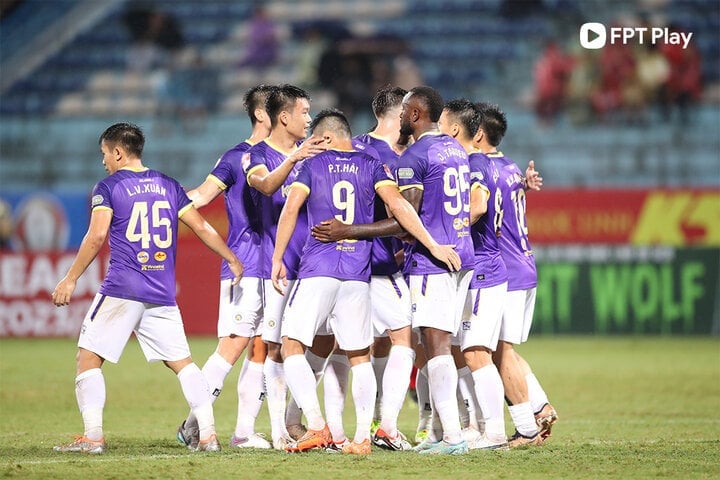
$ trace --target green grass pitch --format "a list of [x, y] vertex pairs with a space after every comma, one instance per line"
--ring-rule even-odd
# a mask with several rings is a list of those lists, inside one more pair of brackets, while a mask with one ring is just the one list
[[[273, 451], [235, 451], [228, 448], [217, 454], [188, 453], [174, 438], [175, 430], [188, 411], [175, 376], [161, 364], [147, 365], [135, 340], [129, 343], [119, 365], [106, 364], [107, 399], [104, 426], [109, 449], [105, 455], [93, 457], [52, 452], [52, 445], [69, 441], [71, 435], [83, 430], [73, 391], [75, 341], [70, 339], [1, 339], [0, 349], [0, 478], [132, 479], [306, 479], [422, 479], [620, 478], [720, 478], [720, 338], [620, 337], [537, 337], [519, 348], [543, 384], [560, 416], [552, 437], [542, 447], [504, 452], [473, 451], [460, 457], [422, 456], [412, 452], [387, 452], [375, 448], [372, 455], [362, 458], [319, 452], [291, 455]], [[216, 426], [224, 447], [233, 431], [236, 412], [238, 363], [226, 381], [224, 392], [215, 404]], [[190, 342], [196, 361], [201, 365], [217, 344], [213, 338], [192, 338]], [[409, 398], [401, 414], [400, 428], [410, 435], [414, 433], [418, 408]], [[257, 423], [257, 430], [269, 434], [267, 411], [264, 407]], [[345, 417], [348, 434], [354, 432], [353, 409], [349, 403]], [[506, 413], [508, 435], [513, 431]]]

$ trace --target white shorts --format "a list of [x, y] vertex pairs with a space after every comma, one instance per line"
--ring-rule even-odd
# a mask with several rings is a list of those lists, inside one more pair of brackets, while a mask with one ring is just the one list
[[375, 337], [387, 337], [387, 330], [396, 330], [411, 325], [412, 315], [409, 289], [402, 273], [399, 272], [391, 276], [387, 275], [375, 275], [371, 277], [370, 284], [371, 314]]
[[517, 345], [526, 342], [528, 338], [533, 318], [536, 298], [536, 287], [524, 290], [507, 291], [507, 295], [499, 339], [503, 341]]
[[148, 362], [175, 361], [190, 357], [190, 351], [178, 306], [164, 306], [107, 296], [97, 293], [83, 321], [77, 346], [90, 351], [112, 363], [117, 363], [132, 332], [134, 332]]
[[294, 284], [284, 315], [282, 329], [282, 336], [294, 339], [308, 347], [312, 345], [314, 337], [322, 328], [328, 321], [340, 348], [348, 351], [359, 350], [369, 347], [373, 342], [370, 308], [369, 283], [360, 281], [341, 280], [328, 277], [312, 277], [299, 280]]
[[410, 275], [409, 279], [412, 307], [412, 329], [418, 329], [422, 327], [430, 327], [448, 332], [452, 335], [456, 334], [459, 328], [463, 308], [472, 274], [472, 270], [463, 270], [459, 272], [452, 272], [424, 275]]
[[282, 341], [281, 329], [283, 314], [289, 296], [289, 292], [291, 292], [296, 280], [288, 280], [288, 284], [284, 291], [286, 295], [282, 295], [276, 291], [270, 279], [263, 279], [263, 317], [261, 329], [262, 329], [262, 341], [280, 344]]
[[492, 287], [477, 289], [471, 289], [469, 293], [471, 304], [471, 313], [470, 320], [463, 320], [461, 332], [461, 347], [462, 351], [475, 346], [482, 346], [494, 351], [497, 346], [506, 298], [507, 290], [507, 281]]
[[242, 277], [238, 285], [232, 286], [232, 279], [220, 280], [219, 313], [217, 328], [219, 338], [235, 335], [248, 338], [255, 336], [262, 319], [262, 298], [261, 279], [253, 277]]

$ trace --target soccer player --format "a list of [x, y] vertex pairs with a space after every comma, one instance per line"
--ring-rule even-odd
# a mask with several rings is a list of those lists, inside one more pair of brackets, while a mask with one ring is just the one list
[[474, 389], [485, 427], [484, 437], [477, 436], [468, 447], [486, 449], [507, 448], [504, 422], [503, 383], [491, 356], [497, 345], [507, 289], [507, 270], [501, 256], [497, 240], [502, 216], [501, 194], [496, 183], [498, 172], [492, 160], [473, 148], [473, 139], [480, 123], [479, 109], [468, 100], [454, 100], [446, 104], [439, 122], [440, 130], [456, 138], [469, 154], [471, 202], [470, 214], [471, 230], [475, 254], [474, 270], [469, 292], [470, 319], [463, 322], [460, 339], [465, 362], [472, 373]]
[[557, 420], [557, 414], [549, 402], [547, 396], [526, 362], [514, 349], [514, 345], [524, 343], [528, 337], [533, 317], [537, 279], [535, 261], [529, 240], [525, 211], [525, 188], [540, 189], [542, 182], [531, 161], [524, 178], [517, 165], [497, 149], [507, 129], [507, 122], [504, 112], [496, 105], [480, 102], [481, 122], [475, 140], [476, 146], [492, 159], [498, 168], [499, 176], [498, 183], [501, 187], [503, 211], [500, 235], [498, 241], [501, 253], [508, 270], [508, 289], [497, 349], [493, 356], [502, 378], [511, 416], [517, 430], [509, 442], [511, 447], [540, 444], [550, 435], [552, 426]]
[[106, 393], [105, 383], [101, 368], [105, 360], [117, 363], [130, 336], [134, 332], [148, 362], [162, 361], [177, 375], [184, 395], [198, 423], [200, 439], [194, 451], [217, 451], [221, 449], [214, 427], [213, 407], [207, 381], [191, 357], [180, 313], [176, 303], [175, 268], [176, 244], [179, 219], [195, 232], [202, 241], [226, 261], [235, 285], [239, 284], [243, 266], [221, 237], [200, 215], [177, 181], [143, 165], [141, 157], [144, 144], [144, 134], [136, 125], [119, 123], [108, 127], [99, 138], [104, 167], [110, 175], [95, 186], [91, 200], [92, 212], [88, 231], [71, 266], [51, 295], [55, 306], [69, 305], [78, 279], [93, 260], [109, 235], [111, 266], [82, 325], [78, 341], [77, 370], [75, 389], [78, 405], [85, 425], [84, 434], [71, 443], [54, 447], [54, 451], [98, 454], [106, 451], [102, 422]]
[[[287, 388], [280, 349], [281, 344], [280, 327], [286, 298], [275, 291], [270, 281], [271, 261], [278, 220], [290, 186], [296, 174], [296, 164], [308, 157], [325, 150], [321, 138], [308, 138], [298, 148], [297, 143], [305, 138], [310, 121], [310, 97], [305, 91], [295, 86], [286, 84], [270, 89], [265, 104], [265, 110], [270, 121], [271, 129], [269, 136], [252, 147], [242, 156], [241, 164], [248, 183], [254, 190], [253, 197], [255, 207], [260, 216], [261, 238], [261, 256], [259, 260], [259, 273], [263, 280], [263, 314], [262, 337], [268, 347], [268, 352], [263, 369], [270, 417], [273, 446], [277, 449], [284, 449], [285, 444], [291, 440], [285, 424]], [[308, 233], [306, 227], [301, 226], [297, 230], [284, 259], [289, 270], [288, 278], [295, 279], [303, 244]], [[305, 225], [306, 217], [304, 211], [299, 217], [301, 225]]]
[[[353, 375], [353, 395], [356, 411], [356, 431], [353, 441], [342, 449], [343, 453], [370, 454], [370, 430], [376, 386], [369, 355], [372, 333], [369, 305], [371, 242], [364, 240], [347, 240], [336, 243], [324, 243], [308, 236], [303, 252], [297, 281], [290, 291], [282, 329], [283, 345], [282, 349], [288, 385], [307, 418], [308, 429], [305, 435], [287, 447], [287, 451], [302, 451], [325, 446], [331, 441], [330, 432], [321, 412], [313, 374], [304, 355], [305, 349], [311, 345], [316, 332], [328, 320], [339, 346], [346, 352]], [[314, 224], [331, 217], [346, 223], [369, 223], [373, 220], [375, 192], [382, 198], [395, 218], [421, 243], [433, 260], [451, 272], [461, 267], [460, 258], [451, 245], [439, 245], [422, 225], [415, 211], [400, 194], [388, 167], [369, 155], [353, 150], [349, 123], [339, 111], [327, 110], [318, 114], [311, 127], [313, 135], [323, 138], [330, 150], [307, 160], [301, 168], [291, 189], [279, 222], [273, 259], [272, 280], [278, 292], [288, 285], [283, 257], [296, 227], [299, 210], [307, 202], [308, 221]]]
[[[229, 224], [227, 244], [245, 264], [245, 271], [239, 285], [232, 286], [232, 273], [224, 261], [221, 271], [218, 325], [218, 345], [201, 370], [208, 381], [213, 401], [218, 397], [222, 390], [225, 378], [247, 347], [252, 348], [259, 362], [250, 362], [251, 354], [247, 355], [237, 383], [238, 399], [238, 414], [234, 433], [230, 441], [230, 446], [238, 448], [271, 448], [270, 443], [254, 431], [255, 420], [262, 405], [264, 390], [263, 364], [266, 350], [258, 332], [262, 318], [262, 285], [259, 263], [261, 245], [259, 215], [254, 207], [251, 195], [251, 189], [246, 183], [241, 163], [242, 155], [252, 146], [265, 139], [270, 134], [270, 124], [264, 105], [271, 86], [259, 85], [248, 90], [244, 96], [244, 105], [250, 119], [252, 129], [250, 137], [224, 153], [204, 182], [188, 193], [197, 209], [203, 207], [225, 191], [225, 201]], [[198, 441], [197, 421], [192, 412], [178, 429], [177, 436], [181, 443], [193, 447]]]

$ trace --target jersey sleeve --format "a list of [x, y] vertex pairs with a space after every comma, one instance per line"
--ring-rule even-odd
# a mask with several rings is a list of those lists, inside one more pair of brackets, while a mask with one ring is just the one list
[[219, 160], [207, 178], [217, 184], [220, 189], [225, 190], [236, 183], [237, 178], [235, 169], [232, 165], [241, 163], [239, 158], [238, 158], [230, 152], [226, 152]]
[[488, 192], [489, 192], [489, 188], [487, 184], [488, 172], [488, 166], [479, 155], [471, 155], [469, 159], [470, 169], [470, 181], [471, 191], [477, 188], [481, 188]]
[[422, 162], [422, 159], [407, 152], [398, 159], [397, 178], [397, 182], [401, 191], [411, 188], [416, 188], [423, 189], [423, 180], [426, 170], [426, 163]]
[[91, 210], [100, 209], [113, 210], [112, 204], [111, 193], [110, 189], [108, 185], [105, 181], [101, 181], [94, 187], [91, 198]]
[[180, 217], [188, 210], [193, 207], [193, 203], [188, 196], [186, 192], [180, 183], [174, 180], [173, 181], [176, 191], [178, 218]]
[[378, 160], [374, 160], [372, 163], [373, 166], [372, 171], [374, 187], [376, 190], [380, 187], [386, 185], [397, 185], [391, 170], [388, 165]]
[[311, 189], [312, 181], [312, 176], [311, 172], [312, 168], [312, 159], [308, 159], [301, 164], [296, 176], [291, 186], [299, 186], [309, 193]]
[[243, 154], [241, 158], [241, 165], [246, 178], [249, 178], [254, 172], [263, 167], [267, 168], [266, 158], [262, 150], [259, 148], [262, 144], [262, 143], [253, 147]]

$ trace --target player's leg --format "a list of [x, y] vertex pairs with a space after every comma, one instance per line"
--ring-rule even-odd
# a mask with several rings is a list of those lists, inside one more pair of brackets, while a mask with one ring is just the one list
[[466, 362], [472, 373], [477, 400], [483, 417], [487, 442], [481, 442], [470, 447], [481, 448], [507, 448], [504, 421], [504, 392], [502, 380], [498, 371], [492, 360], [492, 353], [497, 345], [502, 315], [507, 289], [507, 282], [496, 286], [479, 289], [471, 289], [472, 313], [471, 321], [462, 329], [462, 348]]
[[206, 378], [198, 367], [192, 360], [180, 313], [177, 306], [151, 306], [147, 307], [140, 322], [135, 331], [138, 342], [148, 362], [161, 361], [175, 373], [180, 383], [183, 394], [198, 423], [199, 437], [198, 445], [192, 450], [199, 451], [219, 451], [221, 448], [216, 435], [213, 410], [213, 401]]
[[106, 398], [106, 386], [101, 367], [105, 360], [117, 363], [134, 328], [142, 316], [145, 307], [142, 303], [97, 294], [94, 299], [84, 319], [78, 341], [78, 352], [76, 358], [75, 394], [84, 425], [83, 436], [78, 436], [74, 442], [53, 447], [56, 452], [74, 452], [95, 454], [104, 453], [106, 449], [103, 430], [103, 415]]
[[383, 378], [389, 358], [390, 351], [392, 346], [392, 342], [389, 336], [378, 335], [376, 331], [371, 349], [371, 362], [376, 380], [377, 390], [372, 424], [371, 425], [371, 433], [374, 434], [380, 426], [382, 413], [383, 391]]
[[424, 348], [417, 334], [413, 331], [412, 335], [413, 341], [413, 347], [415, 354], [415, 366], [417, 370], [415, 383], [418, 407], [418, 422], [414, 441], [417, 445], [428, 439], [431, 427], [433, 413], [427, 373], [427, 359]]
[[258, 334], [252, 340], [249, 346], [237, 384], [238, 400], [237, 417], [235, 429], [231, 442], [231, 446], [242, 448], [246, 447], [261, 448], [271, 448], [271, 444], [264, 438], [255, 432], [255, 423], [265, 397], [265, 391], [263, 369], [267, 353], [266, 346]]
[[350, 367], [346, 354], [342, 349], [335, 349], [328, 359], [323, 378], [324, 403], [327, 422], [332, 436], [333, 442], [330, 447], [335, 451], [340, 451], [345, 444], [349, 443], [344, 429], [343, 420], [343, 415], [349, 377]]
[[340, 284], [339, 280], [326, 277], [315, 277], [298, 280], [291, 291], [282, 328], [282, 352], [287, 382], [292, 395], [303, 412], [308, 422], [308, 429], [305, 435], [285, 448], [289, 451], [304, 451], [312, 448], [325, 447], [332, 439], [320, 407], [315, 376], [305, 355], [305, 349], [312, 345], [316, 332], [325, 323], [335, 304]]
[[264, 280], [263, 294], [264, 298], [262, 337], [267, 346], [267, 355], [264, 365], [263, 373], [265, 377], [266, 395], [271, 426], [271, 435], [274, 446], [279, 449], [284, 449], [284, 445], [290, 438], [285, 427], [285, 417], [288, 391], [281, 349], [282, 340], [281, 335], [282, 317], [287, 295], [292, 291], [295, 281], [289, 281], [284, 295], [279, 294], [274, 288], [270, 280]]
[[499, 371], [503, 384], [509, 411], [515, 427], [515, 433], [508, 443], [512, 447], [531, 445], [539, 445], [543, 439], [538, 434], [538, 429], [528, 395], [527, 383], [513, 346], [522, 342], [523, 330], [523, 319], [525, 307], [525, 290], [507, 292], [499, 339], [496, 350], [493, 354], [493, 360]]
[[377, 390], [374, 373], [370, 360], [370, 346], [373, 341], [373, 333], [371, 321], [369, 283], [360, 281], [342, 281], [338, 293], [337, 302], [333, 310], [330, 323], [339, 347], [345, 350], [352, 374], [352, 383], [351, 390], [355, 407], [356, 419], [356, 427], [353, 441], [342, 449], [343, 453], [356, 454], [369, 454], [371, 450], [370, 429], [372, 421]]

